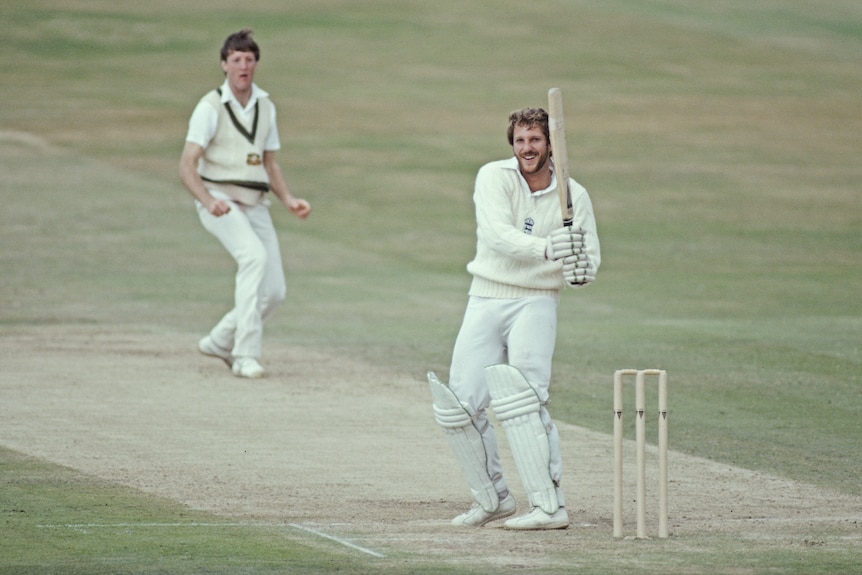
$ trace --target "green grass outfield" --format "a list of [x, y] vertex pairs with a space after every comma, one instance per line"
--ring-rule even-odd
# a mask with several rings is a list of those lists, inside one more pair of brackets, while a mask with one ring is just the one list
[[[603, 248], [603, 265], [595, 286], [563, 297], [553, 388], [553, 416], [563, 421], [610, 433], [609, 383], [614, 368], [659, 367], [669, 370], [672, 449], [857, 495], [862, 494], [862, 297], [862, 8], [858, 2], [630, 0], [584, 1], [387, 1], [139, 2], [6, 0], [0, 8], [0, 33], [5, 45], [0, 84], [0, 330], [70, 324], [141, 325], [200, 334], [231, 297], [226, 257], [198, 223], [176, 174], [188, 117], [201, 94], [221, 82], [217, 48], [228, 33], [249, 25], [264, 51], [256, 80], [278, 104], [283, 166], [294, 193], [311, 200], [315, 211], [306, 223], [274, 209], [285, 248], [290, 302], [267, 328], [267, 339], [319, 346], [419, 373], [431, 367], [444, 375], [470, 282], [464, 267], [474, 248], [471, 183], [480, 164], [509, 155], [504, 131], [507, 112], [526, 105], [545, 105], [548, 87], [563, 88], [573, 175], [592, 192]], [[115, 532], [87, 544], [19, 521], [24, 504], [57, 524], [72, 522], [70, 510], [95, 493], [118, 500], [121, 511], [94, 510], [93, 522], [228, 523], [0, 450], [0, 573], [198, 573], [365, 572], [369, 564], [305, 545], [301, 534], [232, 524], [207, 531], [183, 550], [170, 538]], [[847, 547], [774, 555], [725, 541], [677, 556], [664, 573], [808, 573], [858, 570], [859, 524], [846, 533]], [[623, 572], [627, 565], [610, 551], [583, 559], [596, 571]], [[379, 562], [372, 567], [382, 573], [417, 572], [417, 567]], [[198, 553], [210, 557], [205, 565], [188, 559]], [[203, 284], [219, 297], [201, 297]]]

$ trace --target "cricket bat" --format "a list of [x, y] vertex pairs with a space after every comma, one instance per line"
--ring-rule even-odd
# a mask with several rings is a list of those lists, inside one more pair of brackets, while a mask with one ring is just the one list
[[572, 226], [574, 215], [571, 194], [569, 187], [569, 165], [566, 142], [562, 96], [560, 88], [551, 88], [548, 93], [548, 108], [550, 141], [556, 174], [557, 186], [561, 208], [563, 222], [564, 226]]

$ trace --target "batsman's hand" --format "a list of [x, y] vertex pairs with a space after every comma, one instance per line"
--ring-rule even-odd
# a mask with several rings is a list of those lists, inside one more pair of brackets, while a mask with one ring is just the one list
[[579, 287], [584, 286], [595, 281], [595, 271], [590, 261], [585, 253], [578, 253], [563, 258], [563, 267], [562, 269], [563, 277], [569, 287]]
[[582, 229], [574, 229], [571, 225], [553, 230], [547, 238], [546, 251], [546, 259], [556, 261], [579, 253], [585, 249], [584, 238], [586, 231]]

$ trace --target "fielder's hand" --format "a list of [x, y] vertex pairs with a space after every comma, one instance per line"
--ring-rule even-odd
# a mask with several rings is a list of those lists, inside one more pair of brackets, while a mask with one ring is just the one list
[[580, 253], [585, 248], [584, 239], [585, 230], [581, 229], [575, 229], [570, 226], [554, 229], [547, 238], [546, 251], [546, 259], [556, 261]]
[[207, 210], [208, 210], [210, 214], [216, 217], [220, 217], [230, 212], [231, 210], [230, 204], [226, 201], [221, 199], [215, 199], [214, 197], [214, 201], [207, 206]]
[[578, 253], [563, 258], [563, 277], [569, 287], [578, 287], [586, 285], [595, 281], [595, 272], [592, 268], [592, 265], [585, 253]]
[[294, 198], [285, 202], [287, 209], [301, 219], [305, 219], [311, 212], [311, 207], [309, 202], [304, 199], [293, 199]]

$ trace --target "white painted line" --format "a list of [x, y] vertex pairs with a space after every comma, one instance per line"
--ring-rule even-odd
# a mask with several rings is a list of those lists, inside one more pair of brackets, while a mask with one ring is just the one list
[[352, 543], [348, 541], [319, 531], [314, 529], [297, 524], [290, 524], [291, 527], [308, 532], [333, 541], [346, 546], [370, 555], [381, 558], [385, 558], [385, 555], [361, 546]]

